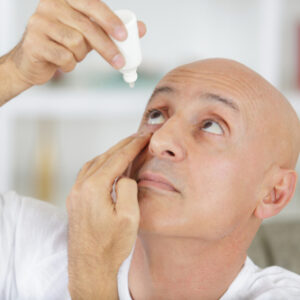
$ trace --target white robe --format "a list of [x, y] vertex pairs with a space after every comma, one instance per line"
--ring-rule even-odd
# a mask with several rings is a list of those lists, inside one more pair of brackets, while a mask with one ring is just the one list
[[[22, 197], [13, 192], [9, 192], [0, 196], [0, 300], [53, 300], [70, 299], [68, 288], [67, 251], [67, 214], [54, 206], [28, 197]], [[300, 276], [292, 272], [276, 266], [260, 269], [247, 257], [243, 268], [220, 300], [242, 300], [246, 299], [265, 300], [300, 300]], [[118, 290], [120, 300], [131, 300], [128, 285], [128, 274], [131, 258], [131, 254], [123, 263], [118, 274]]]

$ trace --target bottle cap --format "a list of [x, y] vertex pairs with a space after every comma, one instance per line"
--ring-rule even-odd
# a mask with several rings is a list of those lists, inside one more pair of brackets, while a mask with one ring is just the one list
[[136, 70], [135, 68], [135, 70], [131, 70], [123, 71], [122, 74], [123, 72], [123, 77], [124, 81], [128, 83], [131, 86], [129, 87], [134, 87], [135, 81], [137, 80], [138, 76]]
[[137, 79], [137, 69], [140, 64], [142, 60], [142, 56], [141, 51], [139, 35], [138, 30], [137, 19], [134, 13], [129, 10], [118, 10], [114, 12], [121, 20], [124, 24], [126, 28], [128, 35], [126, 40], [122, 41], [118, 41], [111, 37], [114, 42], [119, 49], [125, 60], [125, 65], [119, 70], [123, 75], [123, 80], [127, 83], [132, 87]]

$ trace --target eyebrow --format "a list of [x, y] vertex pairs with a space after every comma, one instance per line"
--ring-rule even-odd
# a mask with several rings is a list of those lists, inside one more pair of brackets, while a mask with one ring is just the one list
[[[219, 95], [214, 93], [206, 93], [202, 95], [201, 94], [200, 99], [206, 99], [211, 100], [218, 101], [226, 105], [236, 111], [239, 112], [240, 110], [237, 104], [232, 100]], [[175, 89], [168, 86], [161, 86], [163, 87], [159, 87], [154, 90], [148, 102], [148, 106], [152, 100], [159, 94], [164, 93], [171, 94], [176, 92], [176, 90]]]
[[216, 94], [212, 93], [206, 93], [199, 98], [204, 99], [208, 99], [218, 101], [225, 104], [226, 105], [236, 111], [239, 112], [240, 110], [237, 104], [232, 100]]
[[172, 88], [167, 86], [161, 86], [163, 87], [159, 87], [155, 88], [155, 89], [152, 94], [148, 102], [148, 106], [150, 103], [150, 102], [154, 99], [157, 94], [166, 93], [173, 93], [176, 91]]

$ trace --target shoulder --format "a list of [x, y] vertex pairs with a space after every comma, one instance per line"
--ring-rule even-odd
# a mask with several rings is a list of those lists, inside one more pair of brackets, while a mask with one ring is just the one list
[[18, 218], [26, 216], [26, 214], [30, 214], [34, 213], [38, 216], [44, 217], [46, 215], [57, 215], [59, 218], [64, 217], [65, 213], [53, 205], [30, 197], [22, 196], [18, 195], [15, 191], [10, 191], [5, 193], [0, 193], [0, 217], [7, 220], [11, 220], [18, 221]]
[[259, 269], [254, 273], [253, 273], [251, 282], [252, 282], [251, 288], [253, 296], [257, 295], [257, 299], [288, 299], [292, 300], [300, 299], [300, 276], [297, 274], [281, 267], [277, 266], [272, 266], [264, 269]]
[[255, 265], [248, 256], [244, 265], [244, 266], [230, 287], [228, 291], [224, 296], [228, 294], [231, 298], [224, 297], [224, 299], [242, 299], [269, 300], [267, 299], [278, 300], [286, 299], [293, 300], [300, 299], [300, 276], [295, 273], [278, 266], [273, 266], [262, 269]]
[[16, 294], [12, 294], [10, 298], [16, 298], [21, 295], [23, 299], [41, 298], [45, 299], [46, 291], [52, 290], [51, 294], [53, 297], [53, 284], [58, 285], [57, 291], [62, 292], [67, 291], [67, 213], [52, 205], [29, 197], [23, 197], [14, 192], [9, 192], [4, 194], [0, 194], [0, 215], [1, 263], [7, 266], [0, 271], [0, 285], [4, 284], [2, 291], [6, 290]]
[[34, 242], [33, 246], [35, 247], [37, 239], [41, 239], [48, 242], [54, 236], [60, 235], [63, 240], [66, 240], [67, 234], [67, 214], [53, 205], [45, 202], [28, 197], [21, 196], [14, 192], [11, 191], [4, 194], [0, 194], [0, 215], [2, 226], [1, 230], [5, 230], [8, 236], [17, 238], [16, 243], [20, 243], [24, 245], [30, 246], [30, 242]]

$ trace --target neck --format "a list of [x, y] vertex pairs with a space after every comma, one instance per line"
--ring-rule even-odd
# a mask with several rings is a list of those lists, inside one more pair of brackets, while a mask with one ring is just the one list
[[163, 237], [156, 235], [140, 233], [138, 237], [132, 258], [129, 274], [129, 287], [134, 300], [147, 299], [167, 300], [186, 299], [209, 299], [213, 300], [218, 299], [224, 294], [243, 266], [246, 258], [246, 253], [249, 246], [255, 233], [237, 237], [230, 236], [216, 242], [204, 242], [197, 239]]

